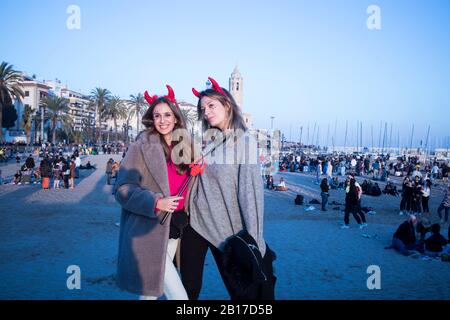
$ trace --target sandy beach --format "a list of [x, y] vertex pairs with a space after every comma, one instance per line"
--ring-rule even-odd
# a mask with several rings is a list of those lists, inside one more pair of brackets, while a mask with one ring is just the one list
[[[296, 206], [293, 201], [297, 193], [303, 194], [307, 202], [313, 198], [320, 199], [320, 190], [312, 174], [290, 173], [280, 173], [275, 176], [275, 184], [283, 175], [290, 191], [282, 192], [265, 190], [265, 239], [278, 256], [274, 264], [277, 277], [276, 295], [278, 299], [450, 299], [450, 263], [402, 256], [393, 250], [386, 250], [397, 227], [406, 217], [398, 215], [400, 198], [387, 195], [372, 197], [363, 195], [362, 205], [372, 207], [377, 214], [367, 216], [368, 228], [360, 230], [351, 216], [349, 230], [341, 230], [340, 225], [343, 221], [342, 204], [339, 210], [333, 210], [330, 205], [327, 212], [320, 211], [320, 205], [314, 205], [316, 209], [312, 211], [304, 210], [310, 205]], [[81, 170], [81, 178], [77, 180], [75, 190], [42, 190], [39, 185], [0, 185], [0, 299], [138, 299], [135, 295], [120, 291], [114, 284], [119, 229], [115, 224], [120, 219], [120, 209], [112, 194], [112, 186], [107, 186], [104, 172], [106, 161], [110, 157], [120, 161], [121, 155], [99, 155], [82, 158], [83, 165], [88, 161], [97, 166], [97, 170]], [[212, 256], [208, 254], [200, 299], [229, 299], [219, 275]], [[69, 290], [65, 284], [69, 276], [65, 271], [73, 264], [81, 268], [81, 290]], [[371, 265], [378, 265], [381, 271], [381, 290], [371, 290], [367, 289], [367, 268]], [[438, 220], [436, 211], [442, 197], [443, 184], [433, 187], [430, 203], [433, 223]], [[329, 202], [344, 203], [344, 191], [331, 190]], [[1, 167], [4, 177], [13, 174], [19, 165], [13, 163]], [[447, 237], [447, 226], [440, 232]]]

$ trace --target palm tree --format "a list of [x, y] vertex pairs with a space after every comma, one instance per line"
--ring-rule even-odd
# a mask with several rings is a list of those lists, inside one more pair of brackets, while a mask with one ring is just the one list
[[137, 127], [136, 125], [137, 130], [137, 134], [139, 134], [140, 128], [140, 116], [141, 116], [145, 113], [146, 109], [146, 105], [148, 108], [148, 104], [141, 93], [139, 93], [135, 96], [136, 95], [130, 95], [130, 99], [131, 107], [129, 111], [130, 113], [130, 117], [134, 116], [135, 114], [137, 121]]
[[127, 109], [126, 109], [124, 101], [117, 96], [113, 96], [109, 101], [104, 110], [104, 114], [105, 118], [109, 120], [109, 119], [113, 120], [114, 123], [116, 140], [118, 140], [117, 120], [120, 119], [126, 119], [127, 117]]
[[3, 107], [11, 104], [16, 99], [21, 99], [24, 97], [24, 93], [22, 89], [21, 82], [23, 81], [23, 77], [18, 71], [14, 70], [12, 65], [11, 65], [6, 62], [2, 62], [0, 66], [0, 141], [2, 138], [2, 121]]
[[68, 114], [64, 113], [60, 115], [60, 119], [61, 131], [65, 133], [66, 135], [70, 137], [73, 134], [80, 131], [75, 131], [74, 129], [73, 122], [73, 118]]
[[101, 138], [101, 126], [103, 110], [105, 106], [108, 102], [111, 97], [111, 92], [107, 89], [97, 87], [91, 91], [91, 95], [90, 98], [92, 101], [95, 107], [95, 120], [96, 126], [98, 121], [98, 127], [100, 131], [100, 134], [97, 134], [99, 139]]
[[52, 143], [56, 143], [56, 127], [59, 120], [63, 124], [67, 118], [67, 113], [69, 110], [68, 101], [66, 98], [62, 98], [54, 96], [48, 96], [43, 98], [41, 102], [42, 106], [46, 108], [46, 112], [48, 112], [48, 116], [51, 121]]
[[191, 129], [192, 132], [193, 128], [194, 127], [197, 120], [197, 113], [191, 109], [181, 109], [180, 107], [180, 110], [186, 122], [186, 126]]
[[25, 130], [27, 139], [27, 143], [29, 144], [31, 143], [30, 139], [32, 124], [32, 110], [31, 106], [27, 105], [25, 105], [25, 106], [22, 119], [22, 125]]

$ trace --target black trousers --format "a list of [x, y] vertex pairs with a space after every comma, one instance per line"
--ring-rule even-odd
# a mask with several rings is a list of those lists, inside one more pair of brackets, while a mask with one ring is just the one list
[[422, 202], [423, 212], [425, 213], [429, 213], [430, 211], [429, 212], [429, 207], [428, 203], [429, 201], [429, 197], [422, 197]]
[[[182, 281], [187, 293], [189, 300], [198, 300], [199, 295], [202, 287], [202, 282], [204, 266], [207, 250], [210, 249], [214, 258], [224, 284], [232, 301], [237, 299], [231, 287], [230, 282], [224, 274], [224, 269], [222, 261], [222, 257], [223, 253], [200, 235], [190, 226], [190, 225], [185, 228], [180, 246], [180, 270]], [[267, 254], [270, 250], [266, 250], [266, 254], [262, 259], [268, 275], [273, 275], [273, 268], [272, 264], [273, 258], [271, 254]], [[266, 297], [265, 299], [274, 300], [273, 296]], [[274, 284], [277, 278], [273, 276]]]
[[351, 212], [353, 216], [359, 225], [360, 223], [361, 225], [361, 219], [359, 215], [359, 205], [349, 205], [347, 204], [345, 209], [345, 213], [344, 220], [345, 225], [348, 225], [349, 223], [349, 216]]

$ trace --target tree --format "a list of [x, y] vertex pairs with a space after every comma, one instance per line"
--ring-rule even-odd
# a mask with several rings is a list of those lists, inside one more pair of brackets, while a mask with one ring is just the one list
[[3, 109], [7, 107], [8, 105], [12, 105], [12, 101], [16, 99], [21, 100], [24, 96], [21, 84], [23, 80], [22, 75], [18, 71], [14, 70], [12, 65], [10, 65], [6, 62], [2, 62], [0, 66], [0, 141], [2, 138], [2, 127]]
[[120, 99], [121, 98], [117, 96], [113, 96], [109, 101], [104, 111], [104, 115], [105, 119], [109, 119], [113, 120], [114, 123], [116, 140], [118, 139], [117, 120], [120, 119], [126, 119], [127, 117], [127, 110], [125, 106], [124, 101]]
[[103, 110], [106, 104], [107, 104], [111, 97], [111, 92], [107, 89], [97, 87], [91, 91], [91, 95], [90, 98], [93, 103], [95, 107], [95, 120], [96, 126], [98, 121], [98, 127], [100, 131], [100, 134], [97, 133], [98, 139], [102, 138], [101, 137], [101, 124], [102, 120]]
[[191, 108], [189, 109], [180, 109], [181, 112], [185, 119], [187, 128], [193, 130], [193, 126], [194, 127], [197, 120], [197, 113], [193, 110]]
[[10, 105], [4, 105], [3, 107], [2, 126], [8, 129], [14, 126], [15, 124], [16, 119], [17, 121], [18, 116], [17, 112], [15, 108], [12, 104], [8, 104]]
[[26, 104], [23, 113], [22, 121], [22, 125], [25, 130], [27, 139], [27, 143], [29, 144], [31, 143], [30, 139], [32, 124], [32, 111], [31, 106], [27, 105]]
[[145, 113], [146, 109], [145, 107], [149, 105], [148, 104], [141, 93], [136, 94], [138, 95], [130, 95], [130, 101], [131, 107], [129, 110], [130, 114], [128, 115], [131, 117], [135, 115], [137, 119], [137, 127], [136, 125], [137, 130], [137, 134], [139, 134], [140, 128], [140, 116], [141, 116]]
[[62, 123], [66, 122], [71, 117], [68, 117], [67, 112], [69, 111], [68, 102], [67, 98], [62, 98], [55, 96], [49, 96], [42, 99], [41, 103], [46, 109], [46, 111], [51, 122], [52, 142], [56, 144], [56, 128], [59, 121]]

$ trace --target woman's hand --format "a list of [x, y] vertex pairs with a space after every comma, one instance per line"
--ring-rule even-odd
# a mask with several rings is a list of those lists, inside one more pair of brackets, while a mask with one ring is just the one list
[[161, 198], [157, 201], [156, 208], [161, 211], [165, 211], [171, 213], [173, 213], [176, 209], [178, 206], [178, 204], [179, 200], [183, 199], [183, 197], [171, 196], [172, 197]]

